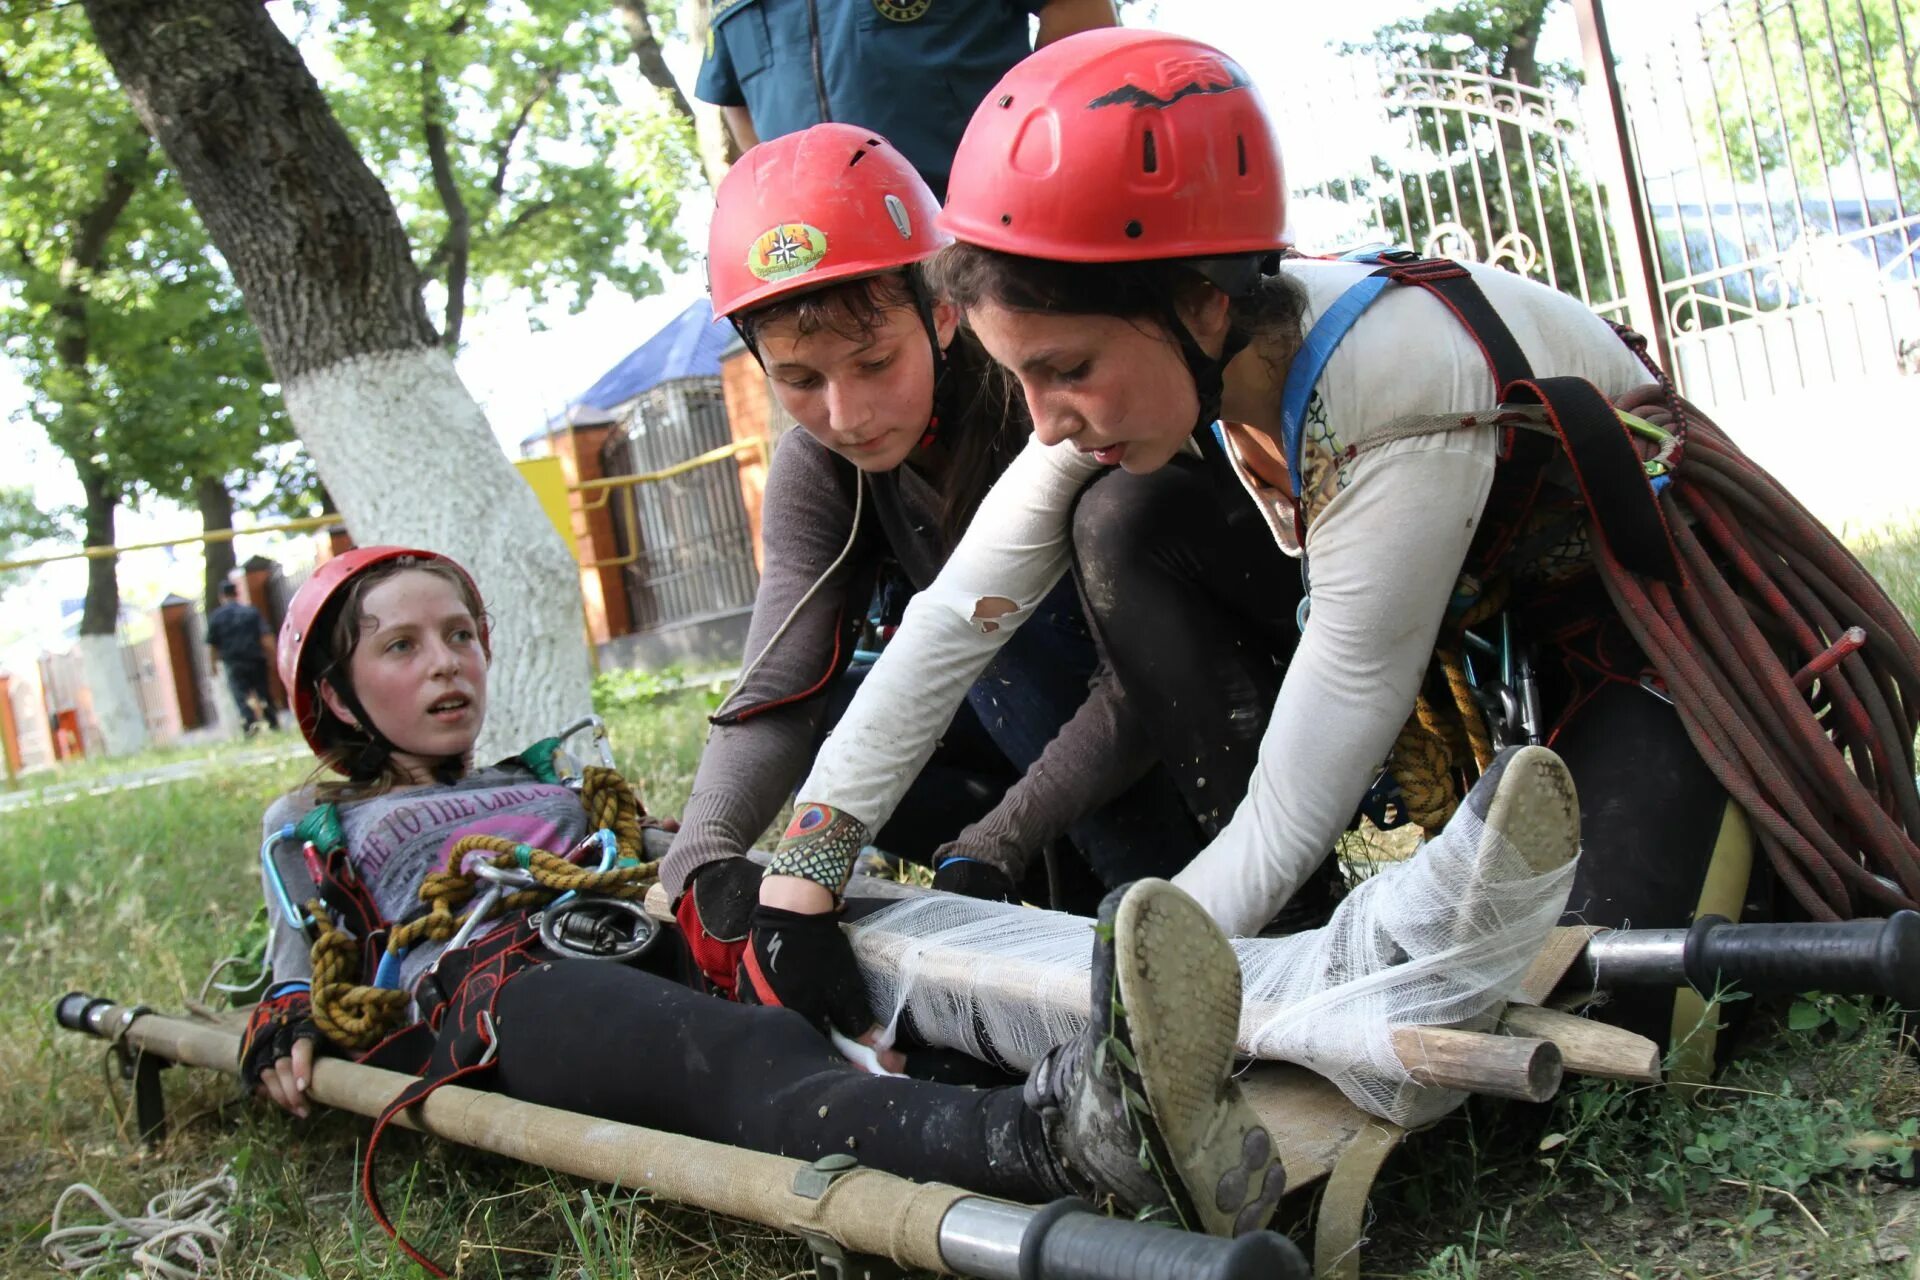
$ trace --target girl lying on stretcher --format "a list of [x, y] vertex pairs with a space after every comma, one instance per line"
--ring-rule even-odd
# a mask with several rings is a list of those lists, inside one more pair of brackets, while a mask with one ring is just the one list
[[[1024, 1081], [983, 1088], [866, 1073], [840, 1058], [821, 1029], [791, 1009], [728, 1003], [636, 966], [549, 956], [520, 911], [485, 921], [460, 949], [421, 939], [382, 975], [399, 994], [313, 1001], [310, 950], [274, 888], [273, 983], [242, 1045], [242, 1076], [256, 1094], [305, 1117], [314, 1053], [324, 1039], [347, 1040], [344, 1009], [410, 1001], [395, 1023], [411, 1023], [368, 1055], [424, 1074], [410, 1102], [455, 1073], [524, 1100], [801, 1159], [848, 1151], [870, 1167], [1022, 1201], [1088, 1195], [1198, 1230], [1238, 1234], [1266, 1224], [1284, 1184], [1272, 1143], [1232, 1078], [1241, 973], [1220, 930], [1184, 893], [1150, 879], [1110, 893], [1092, 935], [1093, 1002], [1086, 1030], [1042, 1052]], [[306, 861], [327, 890], [320, 916], [406, 921], [462, 839], [480, 834], [562, 854], [594, 843], [582, 800], [527, 757], [475, 768], [471, 755], [485, 718], [489, 652], [486, 614], [475, 584], [455, 562], [432, 552], [381, 547], [357, 550], [324, 564], [293, 598], [280, 641], [281, 672], [304, 733], [324, 764], [346, 777], [282, 797], [265, 815], [269, 838], [291, 823], [317, 838]], [[1549, 751], [1530, 749], [1504, 757], [1469, 799], [1459, 841], [1435, 840], [1403, 871], [1450, 852], [1473, 871], [1453, 911], [1463, 929], [1497, 929], [1502, 891], [1562, 870], [1575, 854], [1577, 810], [1566, 775]], [[1351, 977], [1409, 957], [1390, 912], [1374, 912]], [[360, 956], [325, 920], [313, 956], [332, 965], [331, 944]], [[911, 1054], [908, 1073], [936, 1056]]]

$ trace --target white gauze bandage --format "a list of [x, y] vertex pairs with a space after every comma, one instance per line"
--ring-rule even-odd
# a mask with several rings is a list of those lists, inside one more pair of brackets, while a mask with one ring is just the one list
[[[1564, 910], [1575, 864], [1536, 875], [1516, 850], [1463, 806], [1442, 838], [1428, 843], [1409, 861], [1389, 866], [1354, 889], [1323, 929], [1279, 939], [1235, 939], [1244, 984], [1238, 1049], [1251, 1057], [1294, 1062], [1329, 1078], [1356, 1107], [1404, 1126], [1427, 1122], [1458, 1106], [1463, 1093], [1413, 1084], [1392, 1048], [1391, 1031], [1398, 1026], [1464, 1026], [1483, 1030], [1510, 996]], [[1087, 1023], [1092, 922], [1086, 918], [929, 893], [886, 907], [849, 928], [874, 1010], [891, 1029], [904, 1015], [924, 1041], [1025, 1070], [1050, 1046], [1082, 1031]]]

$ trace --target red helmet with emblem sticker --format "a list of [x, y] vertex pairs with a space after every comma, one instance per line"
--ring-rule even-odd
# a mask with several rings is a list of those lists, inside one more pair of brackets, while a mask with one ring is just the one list
[[[353, 549], [322, 563], [296, 591], [287, 608], [279, 633], [276, 653], [278, 673], [304, 737], [317, 754], [329, 747], [319, 739], [321, 701], [318, 693], [319, 673], [306, 663], [315, 631], [324, 624], [328, 606], [359, 576], [379, 565], [403, 558], [445, 564], [459, 574], [476, 600], [480, 594], [470, 574], [452, 558], [430, 550], [393, 546], [374, 546]], [[484, 613], [478, 620], [481, 646], [490, 658], [489, 628]]]
[[1269, 116], [1243, 68], [1218, 50], [1188, 38], [1148, 30], [1113, 28], [1084, 32], [1054, 42], [1013, 67], [976, 110], [956, 152], [941, 228], [960, 241], [1016, 255], [1066, 262], [1118, 262], [1221, 257], [1274, 251], [1285, 244], [1286, 190], [1279, 151]]
[[848, 124], [825, 123], [757, 145], [742, 156], [720, 183], [709, 234], [708, 274], [714, 315], [724, 317], [830, 283], [902, 268], [931, 256], [949, 241], [935, 226], [939, 208], [930, 189], [906, 158], [879, 134]]

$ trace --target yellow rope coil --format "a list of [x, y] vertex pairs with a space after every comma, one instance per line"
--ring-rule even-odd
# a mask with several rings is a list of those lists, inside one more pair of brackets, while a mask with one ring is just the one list
[[[643, 862], [643, 810], [634, 791], [615, 770], [591, 766], [583, 770], [582, 804], [593, 826], [613, 831], [618, 854], [639, 864], [601, 870], [574, 865], [559, 855], [499, 837], [472, 834], [455, 842], [444, 868], [428, 873], [417, 894], [429, 912], [391, 930], [387, 945], [389, 953], [403, 952], [423, 941], [443, 942], [452, 938], [467, 921], [457, 909], [475, 898], [476, 878], [462, 871], [467, 855], [478, 850], [494, 854], [491, 864], [502, 868], [524, 865], [538, 884], [501, 897], [487, 914], [490, 918], [543, 906], [565, 892], [577, 892], [631, 900], [641, 898], [658, 876], [658, 863]], [[314, 1022], [329, 1040], [348, 1049], [367, 1049], [401, 1026], [411, 999], [407, 992], [359, 984], [360, 944], [332, 924], [320, 902], [308, 905], [319, 931], [311, 950], [313, 976], [310, 997]]]
[[1448, 687], [1450, 706], [1423, 691], [1389, 754], [1389, 769], [1400, 787], [1408, 814], [1429, 839], [1436, 837], [1459, 805], [1456, 775], [1476, 775], [1490, 764], [1494, 752], [1490, 732], [1466, 678], [1459, 634], [1494, 617], [1505, 606], [1509, 592], [1504, 576], [1485, 585], [1458, 622], [1448, 624], [1435, 648], [1434, 660]]

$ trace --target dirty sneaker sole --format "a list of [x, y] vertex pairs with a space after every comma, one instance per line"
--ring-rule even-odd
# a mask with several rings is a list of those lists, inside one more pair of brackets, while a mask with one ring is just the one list
[[[1529, 872], [1536, 875], [1554, 871], [1572, 861], [1578, 852], [1580, 828], [1579, 804], [1573, 779], [1558, 754], [1542, 746], [1528, 746], [1504, 750], [1488, 772], [1494, 789], [1484, 817], [1486, 832], [1479, 853], [1483, 875], [1499, 866], [1501, 841], [1519, 854]], [[1504, 878], [1488, 874], [1488, 880]]]
[[1232, 1076], [1241, 1002], [1239, 962], [1219, 927], [1192, 898], [1163, 880], [1139, 881], [1122, 900], [1114, 919], [1115, 1035], [1127, 1052], [1113, 1055], [1129, 1094], [1128, 1103], [1143, 1142], [1142, 1158], [1153, 1162], [1158, 1179], [1172, 1195], [1175, 1212], [1187, 1227], [1218, 1235], [1237, 1235], [1266, 1226], [1285, 1187], [1285, 1176], [1269, 1136]]

